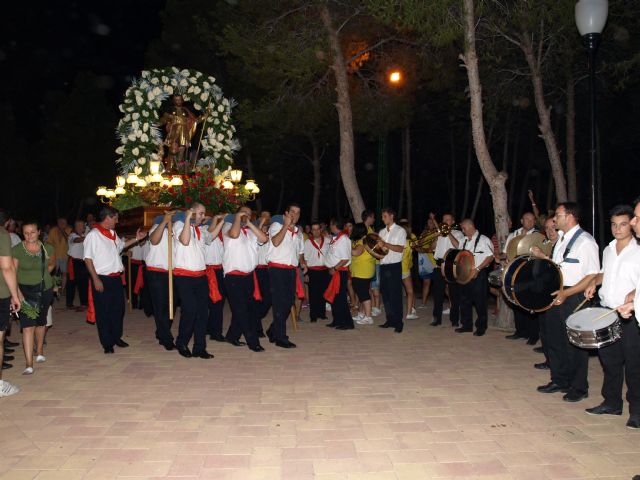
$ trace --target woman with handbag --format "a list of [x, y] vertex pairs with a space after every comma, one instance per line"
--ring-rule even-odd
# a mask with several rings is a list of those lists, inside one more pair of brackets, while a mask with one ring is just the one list
[[16, 269], [22, 305], [19, 315], [21, 325], [23, 332], [23, 343], [26, 365], [23, 375], [33, 374], [34, 336], [36, 348], [36, 363], [43, 363], [46, 359], [43, 353], [43, 347], [47, 321], [47, 313], [53, 298], [53, 280], [50, 272], [55, 268], [55, 261], [54, 246], [40, 242], [40, 230], [37, 222], [30, 222], [23, 225], [24, 240], [12, 248], [12, 252]]

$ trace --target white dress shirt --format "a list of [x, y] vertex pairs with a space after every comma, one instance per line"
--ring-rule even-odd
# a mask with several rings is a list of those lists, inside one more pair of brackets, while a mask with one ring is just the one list
[[580, 226], [576, 225], [566, 233], [560, 232], [552, 256], [553, 261], [558, 264], [562, 271], [564, 288], [573, 286], [580, 282], [587, 275], [600, 273], [599, 249], [597, 244], [591, 235], [585, 231], [576, 239], [569, 252], [566, 259], [563, 258], [566, 248]]
[[224, 244], [223, 260], [222, 264], [225, 275], [230, 272], [235, 271], [246, 273], [252, 272], [256, 267], [258, 263], [258, 243], [256, 235], [247, 227], [242, 227], [238, 237], [234, 239], [227, 235], [233, 224], [227, 222], [223, 228]]
[[[266, 242], [263, 244], [258, 244], [258, 265], [268, 265], [268, 254], [271, 242], [270, 243], [269, 237]], [[268, 232], [267, 235], [268, 237]]]
[[75, 243], [74, 240], [81, 237], [81, 236], [74, 232], [72, 232], [68, 238], [68, 243], [69, 247], [68, 251], [68, 255], [74, 259], [78, 260], [82, 260], [84, 255], [84, 247], [83, 242]]
[[[124, 248], [124, 240], [116, 235], [114, 240], [107, 237], [94, 227], [86, 236], [84, 242], [84, 259], [91, 259], [97, 275], [106, 275], [123, 272], [124, 270], [121, 258], [121, 253]], [[115, 235], [115, 233], [112, 229], [110, 232]]]
[[330, 238], [322, 236], [321, 238], [317, 240], [312, 237], [310, 237], [304, 241], [304, 245], [303, 254], [308, 267], [319, 267], [324, 266], [324, 258], [327, 254], [330, 246]]
[[492, 241], [487, 237], [481, 234], [476, 230], [470, 239], [465, 237], [459, 246], [461, 250], [471, 251], [474, 256], [474, 266], [478, 268], [486, 258], [494, 256], [493, 245]]
[[[164, 270], [168, 270], [168, 228], [165, 226], [162, 236], [158, 245], [152, 245], [150, 241], [148, 250], [145, 256], [145, 262], [148, 269], [151, 268]], [[151, 235], [158, 227], [158, 223], [151, 228], [149, 235]], [[175, 248], [176, 242], [175, 239], [172, 243], [173, 252], [172, 253], [175, 257]]]
[[[379, 233], [382, 240], [391, 245], [404, 246], [406, 245], [406, 230], [402, 227], [394, 223], [391, 226], [383, 228]], [[397, 252], [390, 250], [380, 261], [381, 265], [398, 263], [402, 262], [403, 252]]]
[[346, 233], [341, 233], [329, 242], [329, 246], [326, 254], [324, 257], [324, 265], [329, 268], [334, 268], [341, 260], [348, 260], [342, 267], [348, 267], [351, 263], [351, 241]]
[[136, 260], [143, 261], [144, 259], [144, 250], [142, 246], [138, 244], [134, 245], [131, 249], [132, 254], [131, 257], [132, 260]]
[[[206, 269], [205, 258], [205, 250], [206, 244], [211, 242], [211, 235], [208, 231], [206, 226], [200, 226], [190, 225], [191, 232], [189, 244], [185, 246], [181, 243], [179, 238], [182, 231], [185, 226], [184, 222], [178, 221], [173, 224], [173, 230], [175, 246], [175, 252], [173, 266], [174, 269], [182, 269], [192, 271], [202, 271]], [[200, 233], [200, 238], [198, 238], [196, 227]]]
[[302, 230], [297, 226], [289, 229], [285, 234], [280, 244], [276, 247], [273, 243], [273, 238], [280, 232], [283, 227], [282, 223], [274, 222], [270, 224], [269, 233], [269, 247], [267, 256], [268, 262], [285, 265], [298, 266], [299, 256], [302, 252], [304, 239], [302, 235]]
[[599, 294], [602, 306], [610, 308], [615, 308], [625, 303], [625, 298], [627, 294], [635, 289], [640, 279], [640, 247], [633, 237], [628, 245], [618, 254], [616, 251], [616, 246], [617, 240], [614, 239], [605, 249], [603, 254], [602, 267], [603, 278]]
[[218, 236], [213, 239], [210, 244], [205, 247], [205, 261], [206, 265], [221, 265], [223, 260], [224, 248], [224, 238], [221, 230]]
[[502, 248], [502, 253], [506, 253], [509, 244], [512, 239], [523, 234], [524, 232], [527, 236], [528, 235], [532, 234], [538, 231], [534, 228], [529, 230], [525, 233], [523, 227], [517, 229], [509, 234], [505, 242], [503, 249]]
[[[453, 248], [457, 248], [461, 248], [461, 244], [459, 247], [454, 247], [454, 246], [449, 236], [446, 237], [438, 236], [436, 246], [434, 252], [434, 258], [437, 260], [443, 260], [447, 251]], [[464, 242], [464, 236], [461, 231], [457, 230], [452, 230], [451, 233], [455, 239], [459, 242]]]

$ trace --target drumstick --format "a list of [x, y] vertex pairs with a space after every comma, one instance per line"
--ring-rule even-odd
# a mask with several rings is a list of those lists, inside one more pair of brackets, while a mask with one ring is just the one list
[[586, 298], [573, 310], [572, 314], [573, 313], [574, 313], [581, 309], [581, 307], [590, 299]]
[[592, 319], [592, 322], [595, 322], [599, 320], [616, 311], [619, 307], [617, 307], [612, 309], [611, 309], [594, 319]]

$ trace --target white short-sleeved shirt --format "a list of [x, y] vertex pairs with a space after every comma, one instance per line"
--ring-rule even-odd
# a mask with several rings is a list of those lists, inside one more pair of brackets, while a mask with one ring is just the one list
[[212, 240], [210, 244], [206, 246], [205, 251], [205, 261], [206, 265], [221, 265], [223, 261], [224, 245], [224, 238], [221, 230], [220, 233]]
[[[258, 265], [268, 265], [268, 254], [271, 242], [270, 243], [269, 238], [268, 238], [266, 242], [263, 244], [259, 244], [258, 247]], [[267, 235], [268, 237], [268, 232]]]
[[599, 294], [602, 306], [610, 308], [615, 308], [624, 304], [626, 295], [635, 289], [640, 279], [640, 247], [633, 237], [628, 245], [618, 254], [616, 252], [616, 246], [617, 240], [614, 239], [605, 249], [603, 254], [602, 267], [603, 279]]
[[141, 244], [135, 244], [131, 249], [132, 254], [131, 259], [134, 260], [143, 261], [144, 259], [144, 251], [143, 246], [139, 245]]
[[[211, 236], [205, 226], [200, 226], [190, 225], [191, 233], [189, 245], [185, 246], [180, 242], [179, 238], [182, 231], [185, 226], [183, 222], [178, 221], [173, 224], [173, 230], [175, 245], [175, 253], [173, 265], [173, 269], [183, 269], [191, 271], [202, 271], [206, 269], [205, 258], [205, 248], [207, 243], [211, 241]], [[198, 237], [198, 230], [200, 234]]]
[[280, 244], [276, 247], [273, 243], [272, 239], [280, 232], [283, 227], [282, 223], [274, 222], [270, 224], [269, 233], [269, 248], [267, 256], [268, 262], [286, 265], [298, 266], [299, 260], [299, 255], [302, 254], [304, 240], [301, 229], [297, 226], [290, 228], [285, 234]]
[[552, 258], [555, 263], [560, 266], [563, 276], [563, 284], [567, 287], [573, 286], [580, 282], [586, 275], [596, 274], [600, 272], [599, 250], [597, 243], [590, 234], [585, 231], [577, 238], [566, 258], [564, 258], [565, 251], [572, 238], [580, 227], [576, 225], [567, 232], [559, 232], [559, 237], [554, 247]]
[[9, 234], [10, 236], [11, 245], [12, 249], [13, 247], [21, 242], [21, 238], [16, 233], [12, 232], [10, 232]]
[[247, 227], [242, 227], [238, 237], [234, 239], [227, 235], [233, 224], [227, 222], [223, 228], [224, 234], [224, 239], [223, 268], [225, 275], [230, 272], [236, 271], [246, 273], [252, 272], [256, 267], [258, 263], [258, 241], [256, 235]]
[[474, 256], [474, 264], [477, 268], [486, 258], [494, 256], [493, 243], [489, 238], [481, 234], [476, 230], [470, 239], [465, 237], [459, 246], [460, 250], [467, 250], [472, 252]]
[[346, 267], [351, 264], [352, 252], [351, 254], [352, 246], [351, 241], [346, 233], [341, 232], [341, 233], [329, 242], [328, 250], [324, 258], [324, 265], [329, 268], [334, 268], [341, 260], [348, 260], [342, 267]]
[[304, 241], [303, 254], [308, 267], [317, 267], [324, 266], [324, 258], [327, 254], [329, 249], [330, 239], [326, 237], [322, 236], [317, 242], [312, 236]]
[[95, 270], [98, 275], [107, 275], [122, 272], [124, 271], [121, 257], [121, 253], [124, 247], [124, 240], [116, 235], [113, 230], [109, 230], [115, 237], [115, 241], [102, 234], [97, 228], [93, 228], [86, 236], [84, 242], [84, 253], [83, 258], [92, 260]]
[[[383, 241], [391, 245], [406, 246], [406, 230], [402, 227], [394, 223], [390, 227], [386, 227], [380, 230], [379, 234]], [[395, 252], [390, 250], [380, 261], [381, 265], [398, 263], [402, 262], [403, 252]]]
[[[434, 258], [437, 260], [443, 260], [447, 251], [453, 248], [460, 248], [454, 246], [449, 236], [446, 237], [438, 236], [436, 246], [434, 252]], [[464, 242], [464, 236], [461, 231], [457, 230], [451, 230], [451, 235], [460, 242]]]
[[68, 246], [69, 244], [68, 254], [71, 258], [82, 260], [84, 255], [84, 247], [83, 242], [75, 243], [74, 240], [82, 237], [73, 231], [68, 238]]
[[518, 236], [523, 234], [530, 235], [538, 231], [534, 228], [525, 232], [524, 231], [523, 227], [522, 227], [518, 229], [517, 229], [509, 234], [505, 242], [504, 246], [502, 250], [502, 253], [506, 253], [507, 251], [508, 246], [512, 239]]
[[[164, 270], [168, 270], [168, 230], [165, 226], [160, 242], [156, 245], [152, 245], [150, 241], [148, 242], [149, 246], [148, 251], [145, 256], [145, 262], [148, 268], [152, 268]], [[151, 235], [158, 227], [157, 223], [150, 230], [149, 235]], [[172, 242], [173, 251], [173, 255], [175, 255], [175, 241]]]
[[638, 322], [638, 323], [640, 327], [640, 280], [639, 280], [635, 288], [636, 292], [634, 299], [634, 303], [635, 317]]

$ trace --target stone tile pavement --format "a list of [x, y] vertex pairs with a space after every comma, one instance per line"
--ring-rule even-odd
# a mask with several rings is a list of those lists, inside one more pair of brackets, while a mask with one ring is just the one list
[[156, 345], [153, 322], [137, 311], [125, 318], [125, 338], [132, 346], [104, 356], [95, 331], [78, 312], [56, 311], [55, 326], [48, 336], [47, 363], [36, 366], [35, 375], [23, 378], [21, 354], [4, 377], [22, 387], [20, 394], [0, 401], [0, 479], [101, 479], [124, 478], [350, 480], [396, 480], [437, 478], [532, 479], [604, 478], [627, 479], [640, 472], [640, 433], [626, 429], [627, 411], [620, 417], [595, 417], [584, 414], [584, 408], [600, 403], [601, 369], [596, 356], [590, 359], [591, 398], [573, 405], [562, 401], [561, 394], [537, 394], [535, 387], [548, 381], [548, 374], [531, 368], [543, 358], [522, 342], [504, 340], [504, 332], [490, 329], [484, 338], [454, 333], [449, 326], [429, 327], [429, 309], [422, 309], [418, 320], [408, 321], [403, 334], [370, 326], [359, 326], [353, 331], [337, 331], [306, 322], [291, 337], [299, 348], [287, 351], [263, 342], [267, 352], [253, 353], [246, 348], [211, 342], [212, 360], [185, 359]]

